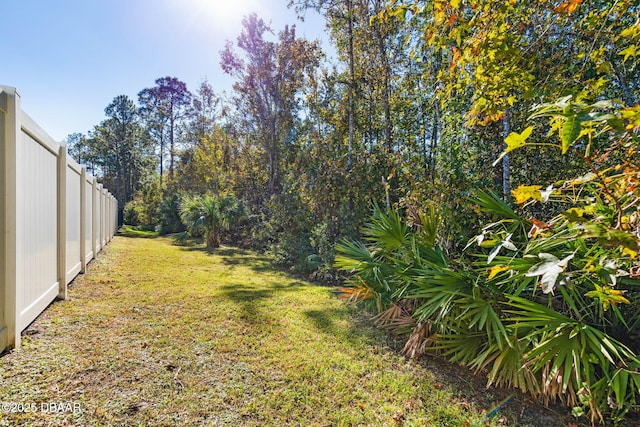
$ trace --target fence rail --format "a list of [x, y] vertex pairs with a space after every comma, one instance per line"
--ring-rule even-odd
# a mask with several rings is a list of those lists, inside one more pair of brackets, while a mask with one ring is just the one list
[[0, 351], [20, 345], [21, 333], [55, 298], [66, 299], [67, 285], [80, 273], [85, 271], [87, 265], [111, 239], [117, 230], [117, 200], [81, 166], [67, 155], [66, 146], [57, 143], [21, 109], [19, 93], [12, 87], [0, 86]]

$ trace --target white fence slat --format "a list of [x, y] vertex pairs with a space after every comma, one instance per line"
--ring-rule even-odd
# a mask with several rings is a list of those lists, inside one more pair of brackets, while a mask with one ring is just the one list
[[19, 347], [21, 339], [20, 334], [55, 298], [66, 298], [67, 286], [112, 238], [117, 229], [117, 200], [82, 166], [69, 157], [65, 146], [57, 143], [20, 108], [20, 96], [14, 87], [0, 86], [0, 352], [9, 347]]
[[82, 246], [81, 242], [82, 228], [83, 205], [81, 203], [81, 190], [83, 185], [82, 174], [82, 168], [72, 159], [67, 156], [66, 185], [66, 242], [65, 285], [71, 282], [82, 269]]
[[16, 188], [16, 265], [17, 323], [20, 331], [30, 324], [41, 311], [52, 302], [56, 295], [51, 293], [51, 289], [58, 286], [58, 209], [57, 200], [59, 196], [57, 182], [57, 157], [44, 145], [33, 137], [33, 133], [22, 131], [19, 137], [16, 152], [18, 170]]
[[0, 86], [0, 110], [2, 114], [0, 138], [0, 168], [2, 179], [0, 183], [0, 218], [2, 227], [0, 227], [0, 274], [2, 274], [0, 292], [0, 350], [12, 345], [20, 346], [20, 332], [17, 327], [16, 263], [16, 185], [18, 169], [16, 159], [17, 136], [20, 132], [20, 96], [14, 88]]

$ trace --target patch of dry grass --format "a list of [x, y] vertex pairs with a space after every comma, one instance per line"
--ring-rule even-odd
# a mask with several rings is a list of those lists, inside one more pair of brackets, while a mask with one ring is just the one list
[[[475, 393], [451, 389], [424, 367], [402, 357], [385, 345], [391, 339], [359, 323], [351, 309], [333, 296], [329, 288], [312, 285], [275, 270], [266, 259], [251, 252], [225, 247], [209, 254], [195, 247], [181, 247], [164, 238], [137, 238], [118, 236], [89, 267], [89, 273], [76, 279], [69, 292], [70, 299], [54, 303], [28, 330], [21, 349], [0, 357], [0, 425], [167, 426], [349, 426], [354, 425], [427, 426], [499, 425], [499, 417], [486, 421], [485, 415], [500, 398], [478, 402], [467, 397]], [[75, 405], [57, 413], [43, 411], [51, 401]], [[10, 412], [7, 404], [36, 406], [33, 412]]]

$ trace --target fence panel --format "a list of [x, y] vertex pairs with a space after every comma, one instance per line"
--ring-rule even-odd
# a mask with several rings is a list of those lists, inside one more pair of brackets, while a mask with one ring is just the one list
[[83, 208], [81, 203], [82, 167], [71, 158], [67, 158], [66, 183], [66, 251], [65, 278], [66, 284], [70, 283], [82, 269], [81, 239], [82, 231], [81, 227]]
[[94, 254], [100, 251], [102, 247], [101, 230], [102, 216], [101, 199], [102, 189], [102, 185], [98, 184], [94, 189], [94, 249]]
[[107, 212], [106, 199], [107, 190], [103, 188], [101, 194], [101, 243], [103, 248], [106, 244], [107, 240], [106, 238], [107, 230], [106, 224], [108, 223], [106, 216]]
[[83, 167], [68, 157], [65, 146], [58, 144], [25, 113], [21, 110], [19, 94], [12, 88], [0, 85], [0, 352], [6, 348], [19, 346], [21, 332], [56, 298], [66, 298], [67, 286], [86, 265], [111, 238], [115, 232], [117, 224], [117, 209], [112, 209], [114, 199]]
[[92, 175], [86, 175], [84, 184], [85, 188], [84, 192], [85, 196], [84, 205], [85, 206], [84, 213], [84, 230], [85, 264], [83, 270], [89, 260], [93, 259], [94, 255], [93, 246], [93, 225], [92, 221], [93, 215], [93, 187], [95, 179]]
[[44, 134], [34, 122], [23, 113], [21, 130], [16, 149], [18, 172], [16, 189], [16, 243], [17, 323], [19, 331], [27, 327], [55, 298], [59, 292], [57, 247], [58, 213], [58, 197], [57, 174], [59, 145]]

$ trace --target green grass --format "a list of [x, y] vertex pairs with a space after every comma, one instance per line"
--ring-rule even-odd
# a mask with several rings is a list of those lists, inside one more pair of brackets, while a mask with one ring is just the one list
[[158, 233], [154, 231], [146, 230], [136, 226], [125, 225], [118, 230], [118, 234], [127, 237], [153, 238], [158, 237]]
[[[353, 426], [470, 426], [499, 425], [498, 417], [487, 422], [484, 415], [500, 398], [478, 404], [467, 398], [476, 391], [456, 390], [423, 366], [403, 358], [390, 348], [390, 338], [364, 325], [350, 307], [335, 297], [330, 288], [313, 285], [274, 269], [267, 259], [247, 251], [224, 247], [210, 254], [198, 247], [173, 245], [171, 239], [126, 237], [138, 234], [127, 231], [113, 240], [84, 276], [80, 276], [71, 287], [68, 300], [54, 303], [29, 329], [21, 349], [0, 357], [0, 402], [37, 404], [39, 411], [26, 413], [0, 412], [0, 425], [167, 426]], [[82, 411], [53, 414], [39, 410], [43, 401], [79, 404]]]

